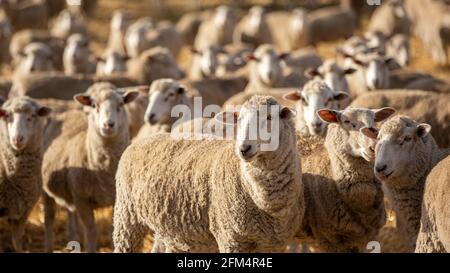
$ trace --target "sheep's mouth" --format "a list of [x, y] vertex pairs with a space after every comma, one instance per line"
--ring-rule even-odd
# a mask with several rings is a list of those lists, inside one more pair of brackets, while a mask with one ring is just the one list
[[385, 174], [379, 174], [378, 172], [377, 176], [380, 180], [384, 180], [389, 178], [394, 172], [394, 171], [389, 172], [391, 173]]

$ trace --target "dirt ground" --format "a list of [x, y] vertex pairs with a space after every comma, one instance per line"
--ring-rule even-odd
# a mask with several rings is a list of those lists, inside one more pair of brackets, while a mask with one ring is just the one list
[[[183, 12], [195, 8], [189, 3], [197, 1], [172, 0], [168, 1], [144, 0], [129, 0], [125, 1], [117, 0], [99, 0], [99, 6], [88, 19], [88, 25], [92, 39], [92, 48], [96, 54], [100, 55], [106, 44], [109, 32], [109, 24], [112, 12], [117, 9], [127, 10], [131, 14], [137, 18], [143, 16], [151, 16], [157, 19], [168, 18], [173, 20], [179, 17]], [[44, 221], [42, 203], [39, 202], [32, 212], [26, 227], [24, 239], [24, 248], [25, 252], [43, 252], [44, 248]], [[415, 38], [412, 43], [412, 52], [413, 56], [411, 66], [412, 69], [423, 71], [450, 80], [450, 66], [442, 67], [435, 66], [419, 41]], [[95, 216], [96, 216], [98, 232], [98, 250], [101, 252], [111, 252], [112, 212], [112, 208], [97, 210]], [[55, 252], [67, 252], [66, 227], [65, 228], [66, 216], [63, 210], [58, 211], [54, 229], [55, 235]], [[11, 241], [9, 228], [6, 222], [0, 218], [0, 252], [6, 252], [11, 249]], [[323, 43], [318, 45], [318, 51], [322, 57], [331, 57], [335, 56], [334, 49], [339, 42], [332, 43]], [[186, 67], [189, 60], [189, 50], [185, 49], [178, 55], [178, 59], [182, 67]], [[202, 0], [197, 2], [201, 4], [203, 8], [211, 7], [224, 2], [223, 0]], [[167, 6], [162, 8], [163, 12], [152, 8], [152, 2], [161, 2]], [[152, 242], [150, 236], [145, 244], [145, 250], [150, 250]], [[393, 225], [393, 217], [390, 213], [390, 218], [389, 225]], [[270, 1], [251, 1], [264, 4]], [[8, 73], [3, 70], [3, 76]], [[228, 3], [233, 1], [224, 1]]]

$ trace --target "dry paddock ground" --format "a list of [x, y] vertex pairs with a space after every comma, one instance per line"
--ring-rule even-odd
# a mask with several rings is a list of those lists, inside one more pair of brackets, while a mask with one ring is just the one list
[[[152, 2], [159, 2], [154, 0], [99, 0], [99, 6], [88, 19], [90, 34], [92, 38], [92, 48], [97, 54], [101, 53], [106, 44], [109, 31], [109, 23], [112, 12], [117, 9], [123, 9], [129, 11], [134, 17], [151, 16], [157, 19], [169, 19], [173, 20], [177, 18], [185, 11], [192, 9], [189, 3], [193, 1], [175, 0], [160, 0], [165, 6], [162, 13], [152, 7]], [[43, 252], [44, 248], [44, 221], [42, 204], [40, 201], [32, 212], [26, 227], [24, 239], [24, 251], [29, 252]], [[412, 69], [419, 70], [450, 80], [450, 66], [442, 67], [437, 67], [431, 62], [430, 57], [426, 54], [422, 45], [416, 38], [412, 43], [412, 50], [413, 58], [410, 66]], [[96, 210], [96, 216], [98, 231], [98, 252], [110, 252], [112, 243], [111, 241], [112, 223], [112, 208]], [[66, 247], [67, 243], [66, 236], [66, 215], [61, 209], [57, 215], [54, 228], [55, 236], [55, 252], [67, 252]], [[0, 219], [0, 252], [4, 252], [11, 249], [10, 232], [4, 220]], [[334, 48], [340, 41], [332, 43], [323, 43], [318, 45], [318, 51], [322, 57], [330, 57], [334, 56]], [[203, 8], [213, 7], [221, 3], [230, 3], [233, 1], [213, 0], [200, 0], [199, 2]], [[189, 54], [187, 49], [183, 49], [178, 58], [178, 59], [183, 68], [189, 63]], [[150, 236], [145, 244], [145, 250], [151, 249], [152, 242]], [[270, 1], [246, 1], [253, 3], [266, 4]], [[363, 21], [363, 27], [358, 31], [363, 31], [364, 27], [367, 23], [367, 17]], [[3, 69], [3, 76], [7, 75], [9, 71]], [[391, 220], [389, 225], [395, 225]], [[392, 214], [390, 219], [393, 219]]]

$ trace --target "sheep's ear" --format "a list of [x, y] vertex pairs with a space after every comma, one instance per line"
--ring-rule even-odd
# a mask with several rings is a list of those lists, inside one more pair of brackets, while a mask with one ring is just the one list
[[74, 97], [75, 101], [76, 101], [85, 106], [91, 106], [93, 105], [93, 101], [91, 97], [89, 95], [83, 94], [76, 94]]
[[321, 109], [317, 111], [317, 115], [324, 121], [330, 123], [338, 123], [341, 113], [338, 111], [330, 109]]
[[342, 100], [349, 98], [349, 94], [345, 92], [336, 92], [333, 96], [333, 100], [339, 101]]
[[126, 93], [125, 93], [123, 97], [124, 103], [125, 104], [129, 103], [133, 101], [139, 96], [139, 92], [137, 91], [130, 91]]
[[288, 93], [284, 95], [283, 94], [283, 99], [291, 101], [297, 101], [301, 99], [301, 96], [298, 91], [293, 91]]
[[5, 110], [1, 108], [0, 109], [0, 118], [5, 117], [7, 114], [6, 110]]
[[43, 106], [38, 109], [37, 114], [38, 116], [43, 117], [48, 116], [52, 111], [52, 109], [48, 107]]
[[345, 69], [344, 72], [345, 75], [349, 75], [355, 73], [357, 70], [353, 68], [347, 68], [349, 69]]
[[296, 116], [297, 112], [293, 109], [288, 107], [282, 107], [281, 111], [280, 112], [280, 118], [283, 119], [290, 119]]
[[377, 139], [379, 131], [378, 129], [374, 128], [373, 128], [364, 127], [360, 129], [360, 131], [361, 133], [369, 138], [373, 139]]
[[430, 132], [432, 127], [428, 124], [422, 123], [417, 126], [417, 134], [419, 137], [423, 137], [427, 136]]
[[225, 111], [218, 113], [215, 117], [214, 116], [215, 120], [221, 123], [234, 125], [237, 124], [239, 113], [235, 111]]
[[396, 111], [395, 109], [390, 107], [385, 107], [387, 108], [382, 108], [378, 110], [374, 110], [375, 118], [374, 116], [374, 121], [376, 122], [380, 122], [387, 119], [388, 118], [393, 115]]
[[282, 53], [278, 55], [278, 57], [280, 60], [284, 60], [289, 57], [290, 53], [286, 52], [284, 53]]
[[310, 68], [306, 69], [304, 73], [305, 77], [310, 78], [308, 79], [312, 79], [317, 76], [319, 76], [320, 78], [321, 75], [319, 71], [318, 72], [317, 68]]
[[245, 60], [248, 61], [259, 61], [259, 59], [252, 54], [248, 54], [246, 55], [245, 56]]

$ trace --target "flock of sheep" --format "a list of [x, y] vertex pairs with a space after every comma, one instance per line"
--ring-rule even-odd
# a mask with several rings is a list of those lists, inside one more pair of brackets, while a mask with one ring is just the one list
[[[370, 241], [379, 241], [382, 251], [407, 252], [450, 252], [450, 156], [450, 111], [450, 81], [408, 67], [411, 60], [411, 40], [413, 36], [421, 41], [436, 65], [448, 65], [447, 48], [450, 44], [450, 7], [441, 0], [387, 0], [371, 14], [365, 32], [358, 32], [361, 19], [353, 0], [342, 0], [338, 5], [309, 10], [300, 7], [289, 11], [271, 11], [259, 5], [246, 10], [223, 5], [213, 9], [186, 13], [175, 23], [154, 20], [149, 17], [135, 18], [124, 10], [112, 14], [108, 42], [101, 57], [91, 51], [86, 19], [96, 7], [96, 1], [81, 1], [81, 5], [71, 5], [74, 1], [52, 0], [2, 0], [0, 4], [0, 64], [13, 67], [12, 78], [0, 80], [0, 217], [10, 226], [13, 251], [22, 251], [25, 226], [31, 212], [38, 202], [42, 202], [45, 221], [45, 252], [54, 251], [54, 225], [57, 206], [67, 211], [67, 241], [80, 241], [87, 252], [97, 252], [97, 231], [94, 210], [113, 206], [113, 248], [115, 252], [140, 252], [147, 234], [153, 237], [153, 252], [282, 252], [286, 251], [323, 252], [365, 252]], [[278, 120], [278, 148], [268, 151], [262, 148], [267, 140], [250, 138], [248, 133], [254, 121], [263, 119], [261, 130], [273, 131], [272, 120]], [[180, 123], [171, 111], [179, 105], [194, 112], [200, 96], [204, 112], [212, 104], [224, 110]], [[323, 59], [315, 49], [319, 43], [339, 40], [335, 58]], [[176, 57], [187, 48], [191, 57], [188, 69], [182, 69]], [[395, 226], [386, 226], [389, 211], [395, 212]], [[237, 131], [223, 138], [223, 132], [231, 128]]]

